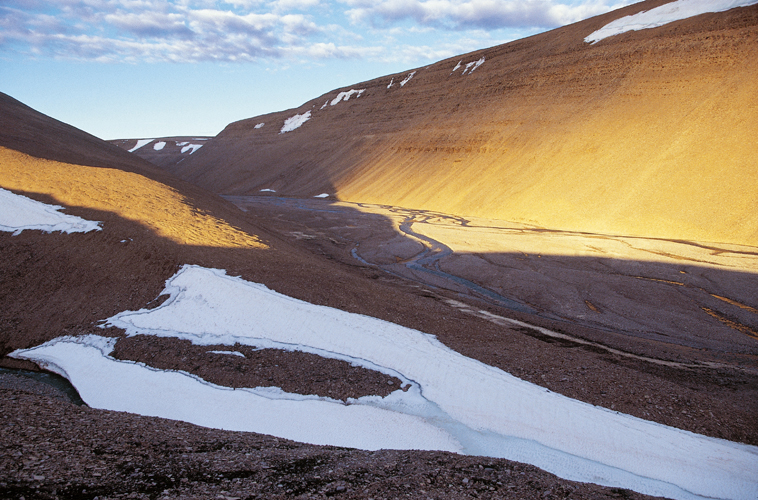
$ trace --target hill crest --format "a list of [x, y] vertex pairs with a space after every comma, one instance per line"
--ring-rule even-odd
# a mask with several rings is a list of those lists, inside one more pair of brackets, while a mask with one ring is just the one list
[[[335, 90], [288, 111], [273, 113], [233, 123], [171, 172], [221, 195], [251, 195], [270, 188], [285, 196], [312, 196], [326, 192], [342, 200], [378, 203], [520, 222], [553, 229], [758, 245], [758, 217], [753, 209], [758, 182], [754, 173], [756, 146], [751, 138], [758, 127], [754, 82], [758, 77], [758, 5], [701, 15], [651, 29], [631, 31], [590, 44], [584, 38], [614, 20], [667, 2], [644, 2], [546, 33]], [[286, 120], [299, 120], [298, 127], [285, 127]]]

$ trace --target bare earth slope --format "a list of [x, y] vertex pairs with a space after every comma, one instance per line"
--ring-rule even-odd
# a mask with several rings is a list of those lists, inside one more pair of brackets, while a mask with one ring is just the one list
[[109, 144], [94, 136], [38, 112], [5, 94], [0, 93], [0, 107], [2, 114], [0, 121], [0, 146], [40, 158], [91, 166], [106, 166], [132, 172], [156, 174], [160, 171], [149, 164], [113, 145]]
[[[340, 366], [259, 350], [252, 359], [268, 370], [238, 364], [234, 356], [212, 355], [184, 344], [137, 336], [126, 340], [120, 331], [97, 329], [99, 321], [120, 311], [154, 306], [164, 282], [184, 263], [218, 267], [299, 298], [394, 321], [436, 334], [452, 347], [506, 369], [533, 368], [535, 355], [558, 360], [548, 347], [515, 329], [501, 328], [456, 311], [440, 300], [398, 281], [378, 280], [374, 270], [342, 265], [284, 242], [224, 201], [153, 170], [153, 166], [53, 120], [0, 95], [0, 187], [46, 202], [65, 205], [65, 213], [102, 221], [102, 231], [68, 234], [24, 230], [21, 234], [0, 233], [0, 363], [6, 367], [37, 368], [4, 356], [14, 349], [34, 346], [58, 336], [96, 333], [120, 337], [115, 355], [158, 367], [190, 371], [215, 383], [234, 387], [266, 384], [339, 397], [387, 393], [387, 378], [364, 373], [344, 363]], [[0, 400], [3, 406], [0, 428], [0, 496], [4, 498], [218, 498], [294, 497], [395, 498], [405, 493], [438, 498], [544, 498], [554, 494], [576, 498], [644, 498], [629, 491], [569, 482], [535, 468], [503, 460], [460, 457], [447, 453], [369, 452], [303, 445], [265, 436], [209, 430], [160, 419], [73, 407], [50, 389], [6, 373], [0, 374]], [[711, 433], [749, 442], [756, 441], [743, 415], [738, 396], [706, 424]], [[614, 366], [587, 351], [571, 363], [578, 374], [580, 365], [599, 368], [593, 382], [604, 386], [583, 397], [600, 401], [629, 369], [621, 367], [609, 375], [600, 365]], [[647, 375], [640, 388], [651, 394], [693, 394], [678, 379]], [[15, 127], [18, 122], [31, 123], [23, 137]], [[24, 152], [4, 146], [13, 141], [23, 145]], [[722, 390], [714, 379], [708, 398]], [[692, 429], [703, 429], [702, 423], [692, 420]], [[40, 158], [30, 145], [39, 144]]]
[[[632, 31], [588, 45], [583, 38], [613, 20], [666, 2], [647, 1], [550, 32], [330, 92], [296, 109], [233, 123], [173, 172], [216, 193], [242, 195], [273, 188], [281, 195], [312, 196], [326, 191], [342, 200], [377, 203], [527, 223], [545, 227], [592, 232], [758, 245], [758, 175], [756, 171], [758, 110], [758, 5], [694, 17], [653, 29]], [[310, 112], [310, 119], [293, 131], [280, 133], [286, 119]], [[335, 102], [341, 92], [363, 89], [363, 93]]]
[[[751, 328], [741, 347], [745, 358], [713, 368], [687, 365], [707, 358], [713, 353], [661, 341], [642, 341], [619, 332], [512, 311], [508, 316], [563, 332], [569, 340], [546, 337], [535, 330], [492, 320], [507, 312], [451, 291], [394, 277], [352, 259], [344, 228], [315, 211], [290, 222], [288, 210], [275, 204], [245, 214], [218, 197], [174, 177], [137, 157], [33, 110], [0, 93], [0, 187], [43, 201], [64, 205], [67, 213], [102, 222], [102, 231], [83, 234], [0, 233], [0, 366], [36, 368], [6, 357], [7, 353], [63, 335], [95, 333], [119, 337], [114, 356], [163, 369], [185, 370], [214, 383], [234, 387], [267, 385], [340, 398], [365, 394], [386, 394], [388, 380], [368, 370], [265, 350], [245, 352], [249, 357], [226, 356], [171, 339], [124, 337], [122, 331], [96, 328], [100, 321], [123, 310], [155, 306], [164, 283], [184, 263], [220, 268], [294, 297], [388, 320], [427, 332], [459, 352], [570, 397], [690, 431], [752, 444], [758, 443], [758, 382]], [[279, 193], [309, 196], [325, 192], [358, 199], [410, 206], [446, 206], [446, 212], [505, 209], [503, 218], [519, 218], [516, 204], [550, 223], [574, 227], [554, 209], [562, 192], [548, 183], [561, 181], [566, 189], [585, 180], [581, 170], [559, 170], [537, 152], [566, 167], [572, 158], [557, 153], [582, 138], [563, 124], [583, 125], [574, 114], [596, 119], [597, 133], [608, 133], [618, 142], [626, 136], [599, 127], [610, 120], [598, 96], [617, 103], [624, 78], [600, 78], [580, 64], [570, 76], [563, 61], [570, 56], [598, 71], [629, 63], [625, 74], [657, 72], [645, 54], [672, 53], [675, 44], [697, 36], [722, 49], [711, 56], [693, 56], [691, 64], [714, 82], [731, 49], [738, 73], [754, 69], [747, 55], [755, 48], [756, 11], [753, 7], [687, 21], [642, 34], [634, 32], [587, 47], [580, 41], [619, 13], [599, 19], [465, 57], [455, 73], [456, 59], [419, 70], [399, 88], [410, 72], [354, 87], [365, 91], [329, 106], [339, 93], [333, 92], [302, 108], [234, 124], [182, 163], [186, 178], [225, 193], [278, 189]], [[175, 422], [72, 406], [14, 375], [1, 374], [0, 498], [131, 498], [292, 497], [396, 498], [405, 494], [420, 498], [639, 498], [632, 492], [564, 481], [535, 468], [507, 461], [418, 452], [369, 452], [304, 445], [264, 436], [210, 430]], [[683, 234], [672, 232], [680, 192], [674, 183], [658, 190], [638, 188], [629, 199], [662, 191], [672, 201], [632, 220], [647, 221], [653, 236], [708, 238], [753, 245], [755, 213], [738, 208], [753, 199], [739, 194], [754, 182], [753, 171], [721, 171], [733, 191], [721, 213], [697, 212], [709, 202], [703, 192], [685, 207], [710, 224]], [[570, 198], [597, 216], [576, 224], [609, 224], [607, 231], [634, 232], [634, 225], [612, 212], [632, 209], [598, 187], [593, 198], [608, 204], [597, 208], [581, 196]], [[655, 116], [668, 95], [681, 106], [690, 80], [671, 83], [665, 66], [661, 78], [637, 81], [663, 90], [646, 116]], [[744, 106], [742, 112], [723, 98], [714, 109], [752, 126], [751, 98], [734, 87]], [[368, 228], [352, 223], [350, 229], [402, 240], [390, 218], [377, 217]], [[718, 157], [730, 169], [745, 159], [744, 150], [724, 148]], [[312, 118], [290, 132], [279, 134], [286, 119], [311, 110]], [[637, 261], [632, 281], [664, 282]], [[617, 188], [621, 175], [608, 159], [607, 186]], [[645, 141], [666, 136], [645, 132], [646, 119], [631, 127]], [[503, 178], [470, 173], [476, 165], [506, 172]], [[546, 269], [541, 255], [524, 256], [537, 275]], [[637, 57], [631, 49], [615, 57], [625, 39], [648, 51]], [[516, 158], [527, 158], [559, 180], [536, 174]], [[588, 81], [587, 90], [566, 85], [560, 93], [553, 81]], [[710, 131], [725, 140], [744, 129], [716, 130], [705, 117]], [[727, 303], [752, 319], [756, 304]], [[747, 287], [754, 285], [754, 273], [733, 274]], [[394, 262], [393, 249], [420, 245], [409, 239], [384, 252]], [[510, 61], [495, 73], [482, 72], [499, 59]], [[207, 169], [215, 160], [229, 168], [230, 175]], [[454, 92], [437, 84], [445, 77], [459, 85]], [[721, 179], [703, 178], [718, 195]], [[467, 64], [482, 60], [472, 74], [461, 75]], [[713, 92], [692, 101], [700, 104], [718, 94]], [[457, 95], [457, 108], [448, 106], [448, 95]], [[464, 266], [452, 259], [442, 270]], [[660, 275], [681, 272], [673, 265]], [[707, 327], [697, 334], [712, 339]], [[659, 364], [635, 353], [662, 359]], [[569, 339], [594, 339], [590, 345]]]

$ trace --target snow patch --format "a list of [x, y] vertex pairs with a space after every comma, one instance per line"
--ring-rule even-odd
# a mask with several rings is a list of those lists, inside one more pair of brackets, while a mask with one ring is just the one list
[[328, 198], [329, 196], [329, 194], [327, 193], [322, 193], [318, 195], [313, 196], [315, 197], [313, 198]]
[[402, 87], [411, 80], [416, 73], [416, 71], [414, 71], [409, 74], [408, 74], [406, 78], [400, 82], [400, 86]]
[[387, 89], [389, 89], [393, 86], [394, 80], [394, 78], [391, 78], [391, 82], [388, 84]]
[[451, 73], [451, 74], [458, 70], [461, 67], [462, 61], [459, 61], [455, 67], [453, 69]]
[[351, 89], [353, 90], [341, 92], [332, 100], [330, 105], [333, 106], [337, 104], [343, 100], [347, 102], [352, 95], [357, 94], [356, 98], [359, 98], [366, 89], [358, 89], [360, 90]]
[[95, 230], [101, 230], [100, 222], [89, 221], [76, 216], [65, 214], [58, 212], [65, 207], [42, 203], [4, 189], [0, 187], [0, 231], [11, 232], [15, 235], [19, 234], [24, 230], [40, 230], [46, 232], [60, 231], [65, 233], [84, 232]]
[[277, 192], [273, 189], [267, 188], [263, 188], [265, 189], [262, 189], [258, 192], [270, 192], [274, 193]]
[[244, 354], [238, 351], [233, 351], [215, 350], [211, 350], [206, 352], [216, 354], [232, 355], [239, 356], [245, 358]]
[[202, 144], [187, 144], [181, 149], [181, 153], [185, 153], [190, 150], [190, 155], [203, 146]]
[[292, 131], [298, 128], [311, 118], [311, 112], [310, 110], [303, 114], [297, 114], [285, 120], [284, 124], [280, 131], [280, 135], [281, 134]]
[[109, 355], [113, 348], [112, 339], [89, 335], [75, 338], [62, 337], [28, 350], [11, 353], [20, 359], [33, 360], [42, 366], [69, 379], [89, 406], [186, 421], [202, 426], [239, 431], [258, 432], [314, 444], [356, 447], [373, 450], [385, 448], [406, 449], [441, 449], [460, 452], [460, 445], [446, 433], [416, 417], [368, 405], [347, 404], [327, 398], [287, 393], [278, 388], [252, 388], [234, 389], [213, 384], [185, 372], [157, 370], [140, 363], [116, 360]]
[[[485, 58], [483, 55], [479, 60], [470, 62], [466, 64], [464, 69], [462, 72], [462, 76], [466, 74], [468, 71], [469, 75], [485, 62]], [[456, 68], [458, 67], [457, 65]]]
[[132, 149], [128, 150], [128, 152], [133, 152], [148, 144], [154, 140], [155, 139], [140, 139]]
[[349, 400], [347, 405], [330, 399], [292, 394], [276, 389], [231, 389], [214, 385], [186, 373], [158, 370], [137, 363], [116, 360], [108, 356], [112, 345], [100, 337], [59, 338], [35, 348], [15, 351], [11, 357], [32, 360], [68, 377], [89, 406], [183, 420], [210, 427], [259, 432], [310, 443], [364, 448], [434, 449], [505, 458], [530, 463], [568, 479], [630, 489], [647, 494], [682, 499], [706, 497], [744, 499], [758, 498], [758, 447], [702, 436], [601, 408], [562, 396], [452, 351], [430, 335], [378, 319], [305, 302], [274, 292], [265, 286], [229, 276], [224, 271], [187, 265], [166, 282], [164, 293], [171, 296], [157, 308], [123, 312], [108, 319], [108, 325], [125, 329], [128, 335], [153, 335], [188, 339], [198, 345], [246, 345], [315, 353], [327, 357], [338, 357], [364, 367], [400, 377], [409, 388], [384, 397], [372, 396]]
[[265, 124], [265, 122], [261, 122], [263, 123], [259, 123], [254, 126], [254, 129], [258, 129], [262, 128]]
[[165, 147], [166, 143], [165, 141], [159, 141], [161, 142], [157, 142], [153, 147], [154, 150], [159, 151], [163, 149]]
[[678, 0], [649, 10], [615, 20], [589, 35], [583, 40], [588, 43], [595, 43], [603, 39], [629, 31], [633, 31], [658, 27], [676, 21], [706, 13], [715, 12], [722, 12], [734, 8], [748, 6], [758, 3], [758, 0]]
[[188, 142], [184, 141], [186, 142], [176, 142], [176, 145], [179, 146], [184, 146], [190, 143]]

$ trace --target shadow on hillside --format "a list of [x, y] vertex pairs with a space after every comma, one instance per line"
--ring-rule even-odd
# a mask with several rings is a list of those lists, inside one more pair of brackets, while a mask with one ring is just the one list
[[[229, 197], [230, 201], [266, 220], [277, 222], [269, 227], [286, 237], [332, 259], [377, 270], [385, 276], [408, 280], [436, 293], [443, 292], [452, 298], [467, 298], [472, 305], [510, 316], [568, 331], [582, 329], [581, 337], [626, 350], [642, 350], [652, 356], [678, 356], [680, 349], [709, 352], [719, 358], [732, 357], [755, 367], [758, 359], [758, 275], [744, 269], [758, 269], [758, 252], [748, 247], [710, 247], [682, 242], [571, 233], [519, 227], [479, 227], [464, 218], [417, 210], [269, 197]], [[508, 252], [475, 251], [478, 238], [490, 249], [493, 243], [515, 249]], [[453, 252], [450, 241], [468, 250]], [[434, 234], [451, 235], [448, 241]]]
[[[648, 393], [673, 395], [713, 409], [713, 417], [687, 427], [716, 436], [758, 443], [758, 430], [746, 431], [754, 406], [755, 377], [739, 370], [692, 370], [654, 364], [632, 357], [624, 358], [586, 344], [546, 337], [533, 328], [492, 321], [492, 315], [517, 318], [573, 337], [656, 358], [690, 361], [718, 361], [755, 368], [755, 340], [706, 314], [697, 320], [703, 331], [664, 341], [597, 324], [581, 324], [578, 315], [554, 318], [524, 289], [507, 290], [504, 283], [522, 281], [537, 289], [545, 285], [535, 278], [565, 280], [571, 266], [577, 267], [577, 276], [587, 277], [571, 287], [554, 291], [555, 297], [545, 301], [548, 305], [572, 298], [571, 289], [588, 294], [600, 312], [620, 298], [596, 298], [596, 278], [610, 277], [581, 259], [556, 257], [557, 268], [533, 262], [518, 274], [501, 279], [502, 261], [492, 272], [465, 265], [466, 279], [510, 297], [541, 308], [536, 315], [509, 311], [472, 294], [446, 289], [444, 283], [426, 284], [416, 276], [401, 276], [391, 266], [402, 266], [422, 245], [405, 235], [397, 235], [397, 221], [379, 214], [367, 214], [329, 201], [299, 200], [298, 205], [321, 209], [297, 210], [275, 202], [242, 216], [248, 230], [261, 226], [271, 233], [268, 250], [183, 245], [157, 235], [146, 226], [109, 212], [70, 206], [64, 212], [102, 223], [103, 231], [69, 234], [24, 231], [16, 236], [0, 232], [0, 354], [31, 347], [60, 336], [85, 334], [122, 335], [117, 331], [99, 329], [101, 321], [120, 312], [155, 306], [166, 281], [185, 263], [218, 268], [296, 298], [379, 318], [436, 335], [444, 344], [461, 353], [561, 393], [596, 405], [609, 405], [608, 398], [622, 411], [677, 426], [676, 411], [662, 410], [661, 416], [649, 415], [636, 399], [618, 392], [620, 384], [655, 388]], [[752, 286], [756, 277], [752, 274], [703, 269], [705, 281]], [[631, 304], [638, 300], [626, 286], [637, 281], [655, 290], [682, 288], [632, 277], [622, 277], [611, 289]], [[661, 307], [661, 298], [645, 302], [636, 314], [653, 317], [661, 312], [685, 319], [691, 312]], [[357, 241], [360, 254], [387, 262], [376, 266], [359, 262], [351, 255]], [[604, 268], [610, 265], [637, 266], [638, 276], [648, 269], [645, 262], [618, 263], [592, 260]], [[441, 272], [456, 272], [460, 263], [451, 257], [438, 263]], [[688, 348], [685, 343], [705, 339], [716, 343], [707, 349]], [[464, 259], [519, 259], [517, 254], [460, 257]], [[42, 202], [57, 203], [52, 197], [30, 193], [22, 193]], [[390, 259], [394, 247], [402, 249], [400, 260]], [[679, 271], [659, 265], [655, 273]], [[1, 365], [18, 368], [9, 359], [4, 357]], [[727, 401], [720, 398], [725, 386], [729, 388]], [[647, 287], [634, 293], [648, 294]]]

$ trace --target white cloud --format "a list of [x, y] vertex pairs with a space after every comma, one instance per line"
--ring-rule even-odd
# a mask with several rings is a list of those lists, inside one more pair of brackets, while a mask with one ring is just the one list
[[306, 59], [334, 59], [373, 58], [381, 54], [386, 50], [382, 47], [372, 46], [363, 46], [359, 47], [353, 46], [338, 46], [333, 43], [317, 43], [302, 47], [293, 47], [287, 50], [288, 55]]
[[[205, 0], [154, 1], [136, 0], [65, 0], [52, 4], [31, 0], [8, 0], [0, 9], [0, 53], [9, 49], [36, 56], [103, 61], [191, 62], [204, 61], [250, 61], [281, 58], [292, 52], [307, 52], [317, 57], [347, 57], [357, 51], [350, 47], [343, 47], [324, 36], [329, 30], [320, 27], [309, 15], [298, 13], [282, 13], [278, 11], [316, 6], [319, 0], [278, 0], [270, 4], [255, 0], [232, 0], [225, 2]], [[329, 50], [323, 50], [329, 44], [334, 46]]]
[[306, 10], [313, 7], [318, 6], [320, 2], [319, 0], [276, 0], [268, 4], [277, 12], [282, 12], [296, 10]]
[[108, 14], [103, 18], [107, 23], [121, 29], [142, 37], [152, 37], [191, 36], [193, 32], [187, 25], [184, 16], [175, 13], [143, 12], [138, 14], [132, 13], [117, 12], [117, 13]]
[[341, 0], [351, 8], [345, 12], [354, 24], [367, 22], [375, 26], [386, 26], [409, 20], [421, 25], [429, 25], [447, 29], [465, 29], [475, 27], [489, 29], [495, 29], [507, 27], [537, 27], [550, 28], [573, 22], [614, 9], [633, 2], [621, 0], [616, 2], [600, 0], [586, 0], [579, 2], [568, 3], [555, 0], [371, 0]]
[[[609, 10], [613, 0], [494, 0], [333, 0], [330, 6], [327, 0], [60, 0], [53, 2], [38, 0], [3, 0], [0, 4], [0, 58], [9, 53], [32, 57], [104, 61], [153, 62], [167, 61], [178, 62], [223, 61], [229, 62], [282, 61], [287, 58], [318, 60], [340, 58], [369, 58], [386, 62], [422, 63], [491, 45], [505, 39], [513, 39], [516, 32], [533, 34], [537, 28], [553, 27]], [[505, 34], [502, 30], [508, 27], [518, 27]]]

